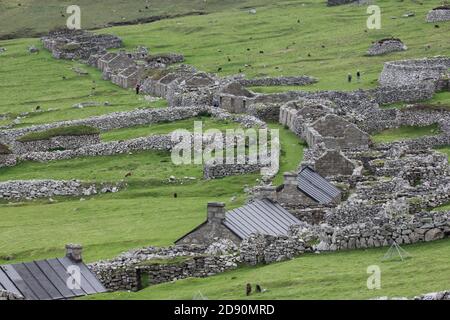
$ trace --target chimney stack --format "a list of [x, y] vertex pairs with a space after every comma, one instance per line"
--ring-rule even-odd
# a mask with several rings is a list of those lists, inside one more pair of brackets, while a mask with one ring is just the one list
[[222, 223], [225, 219], [225, 205], [224, 203], [210, 202], [207, 206], [207, 214], [208, 222], [213, 223]]
[[82, 245], [76, 244], [68, 244], [65, 246], [66, 250], [66, 257], [67, 257], [73, 261], [76, 262], [82, 262], [82, 249], [83, 249]]

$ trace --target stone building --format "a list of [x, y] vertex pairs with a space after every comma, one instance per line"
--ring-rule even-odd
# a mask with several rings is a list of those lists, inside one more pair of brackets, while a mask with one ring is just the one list
[[356, 164], [351, 160], [344, 155], [342, 151], [338, 150], [327, 150], [315, 160], [314, 164], [314, 168], [316, 172], [325, 177], [343, 175], [351, 176], [356, 168]]
[[327, 149], [368, 149], [370, 142], [371, 144], [370, 136], [361, 130], [355, 125], [344, 119], [343, 118], [333, 114], [329, 114], [319, 119], [306, 128], [305, 133], [305, 139], [309, 146], [315, 146], [322, 144]]
[[287, 235], [290, 227], [301, 222], [278, 204], [267, 199], [258, 199], [246, 205], [227, 212], [223, 203], [209, 203], [207, 208], [207, 220], [196, 228], [175, 242], [177, 244], [193, 244], [210, 245], [218, 239], [216, 238], [232, 240], [236, 245], [252, 234], [264, 234], [276, 236]]

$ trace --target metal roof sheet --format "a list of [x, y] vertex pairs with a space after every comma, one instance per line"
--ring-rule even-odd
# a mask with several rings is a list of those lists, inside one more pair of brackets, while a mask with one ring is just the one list
[[299, 224], [300, 221], [278, 204], [266, 199], [258, 200], [239, 208], [230, 211], [226, 213], [224, 224], [227, 227], [242, 239], [246, 238], [252, 234], [257, 233], [276, 236], [287, 235], [291, 225]]
[[[2, 289], [22, 296], [28, 300], [51, 300], [64, 299], [91, 294], [106, 292], [107, 291], [85, 264], [81, 262], [74, 262], [65, 256], [64, 258], [52, 259], [7, 265], [0, 265], [0, 289]], [[70, 276], [68, 269], [69, 266], [75, 266], [79, 268], [81, 277], [80, 288], [69, 288], [67, 284]]]
[[312, 169], [306, 166], [298, 175], [298, 188], [303, 192], [321, 204], [327, 204], [333, 202], [335, 198], [341, 194], [341, 191], [328, 181]]

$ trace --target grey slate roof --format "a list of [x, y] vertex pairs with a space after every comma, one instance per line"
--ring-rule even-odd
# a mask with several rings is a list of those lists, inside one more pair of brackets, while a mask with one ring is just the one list
[[290, 225], [300, 224], [300, 221], [278, 204], [266, 199], [258, 200], [239, 208], [230, 211], [226, 213], [224, 224], [227, 227], [242, 239], [246, 238], [253, 233], [258, 233], [276, 236], [287, 235]]
[[[0, 266], [0, 289], [8, 291], [22, 296], [28, 300], [52, 300], [65, 299], [99, 293], [107, 291], [85, 264], [81, 262], [76, 263], [66, 257], [62, 258], [52, 259]], [[70, 276], [67, 272], [67, 268], [72, 265], [77, 266], [80, 270], [81, 278], [80, 285], [80, 289], [69, 289], [67, 282]]]
[[333, 202], [333, 200], [341, 194], [341, 191], [324, 178], [309, 167], [305, 167], [298, 175], [298, 186], [299, 190], [303, 192], [321, 204], [327, 204]]

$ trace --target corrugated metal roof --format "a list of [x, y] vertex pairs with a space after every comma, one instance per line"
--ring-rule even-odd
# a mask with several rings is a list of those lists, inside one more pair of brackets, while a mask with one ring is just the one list
[[[0, 289], [8, 291], [22, 296], [28, 300], [50, 300], [65, 299], [92, 294], [105, 292], [107, 291], [85, 264], [81, 262], [76, 263], [66, 257], [62, 258], [52, 259], [7, 265], [0, 266]], [[69, 266], [75, 266], [79, 268], [80, 272], [80, 288], [69, 288], [67, 283], [70, 276], [68, 269]]]
[[312, 169], [306, 166], [298, 175], [298, 188], [303, 192], [321, 204], [327, 204], [333, 202], [341, 193], [341, 191], [320, 175]]
[[299, 224], [300, 221], [278, 204], [266, 199], [258, 200], [239, 208], [230, 211], [226, 213], [224, 224], [227, 227], [242, 239], [246, 238], [253, 233], [258, 233], [276, 236], [287, 235], [291, 225]]

